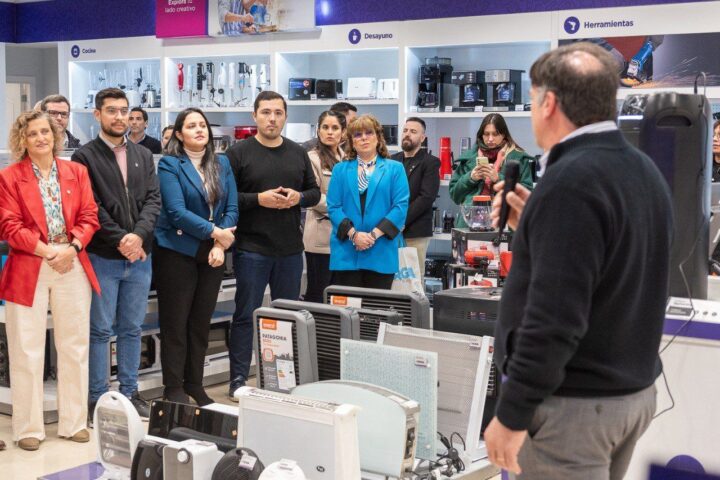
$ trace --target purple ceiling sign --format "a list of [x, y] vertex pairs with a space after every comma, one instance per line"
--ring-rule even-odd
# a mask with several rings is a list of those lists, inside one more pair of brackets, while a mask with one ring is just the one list
[[316, 22], [317, 26], [378, 22], [458, 17], [550, 11], [666, 4], [675, 3], [689, 3], [696, 0], [570, 0], [562, 1], [540, 0], [533, 3], [522, 0], [507, 0], [495, 2], [472, 0], [456, 0], [448, 2], [437, 2], [437, 0], [395, 0], [391, 2], [384, 0], [364, 0], [360, 9], [357, 2], [345, 0], [315, 0]]

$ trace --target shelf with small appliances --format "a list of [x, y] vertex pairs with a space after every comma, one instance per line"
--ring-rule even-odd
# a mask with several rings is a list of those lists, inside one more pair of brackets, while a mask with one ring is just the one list
[[276, 54], [277, 76], [278, 80], [277, 89], [288, 101], [288, 136], [293, 140], [302, 141], [311, 133], [319, 115], [337, 102], [347, 102], [358, 107], [358, 115], [372, 113], [387, 130], [385, 139], [392, 144], [396, 144], [400, 100], [399, 59], [400, 50], [396, 48], [376, 48], [370, 49], [293, 52], [280, 52]]
[[543, 40], [518, 42], [457, 45], [444, 45], [409, 47], [405, 49], [406, 88], [405, 95], [406, 116], [415, 116], [423, 119], [427, 126], [426, 133], [431, 142], [428, 148], [438, 154], [440, 137], [451, 137], [451, 150], [456, 159], [461, 153], [462, 138], [466, 138], [464, 147], [474, 144], [480, 123], [489, 113], [498, 113], [503, 116], [515, 141], [531, 153], [540, 153], [535, 143], [530, 121], [528, 71], [534, 60], [551, 49], [551, 42]]
[[68, 87], [71, 108], [70, 131], [84, 143], [95, 137], [100, 129], [92, 114], [95, 108], [95, 94], [104, 88], [115, 87], [124, 91], [128, 99], [130, 108], [143, 107], [149, 115], [148, 126], [148, 134], [158, 137], [162, 116], [162, 94], [160, 68], [160, 58], [150, 58], [111, 60], [72, 61], [68, 65], [69, 82]]

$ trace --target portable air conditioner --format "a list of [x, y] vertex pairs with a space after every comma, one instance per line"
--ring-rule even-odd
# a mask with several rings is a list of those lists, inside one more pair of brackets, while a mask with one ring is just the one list
[[360, 324], [359, 317], [353, 309], [345, 307], [340, 307], [311, 302], [306, 302], [278, 299], [271, 303], [272, 308], [296, 311], [307, 311], [313, 316], [315, 323], [317, 353], [318, 381], [340, 379], [340, 338], [356, 339], [360, 338]]
[[256, 358], [258, 363], [257, 372], [257, 381], [260, 388], [272, 391], [289, 393], [296, 385], [318, 381], [317, 348], [314, 316], [307, 312], [299, 312], [263, 307], [254, 311], [254, 341]]
[[105, 471], [100, 479], [124, 480], [130, 478], [133, 456], [139, 443], [145, 435], [141, 419], [129, 399], [119, 392], [107, 392], [98, 399], [94, 413], [94, 432], [100, 461]]
[[305, 480], [307, 479], [302, 470], [295, 461], [291, 460], [283, 459], [268, 466], [258, 480]]
[[403, 292], [380, 289], [369, 289], [365, 288], [331, 285], [326, 288], [324, 294], [325, 303], [332, 305], [376, 310], [395, 311], [403, 315], [403, 324], [419, 328], [432, 328], [429, 303], [425, 296], [412, 292]]
[[213, 471], [212, 480], [259, 480], [260, 477], [265, 467], [258, 457], [252, 450], [245, 448], [236, 448], [226, 453], [220, 460]]
[[[465, 452], [474, 460], [487, 457], [485, 445], [481, 438], [481, 426], [492, 360], [493, 337], [486, 336], [482, 337], [383, 324], [380, 329], [377, 343], [399, 347], [410, 347], [438, 354], [438, 431], [450, 439], [453, 432], [459, 433], [464, 439]], [[461, 450], [464, 444], [455, 443], [454, 447]]]
[[213, 471], [223, 455], [214, 443], [196, 440], [187, 440], [174, 444], [167, 445], [163, 450], [163, 462], [164, 478], [176, 480], [211, 480]]
[[388, 389], [367, 383], [342, 380], [332, 380], [301, 385], [295, 388], [292, 393], [297, 396], [337, 403], [349, 403], [360, 407], [358, 418], [358, 428], [360, 455], [360, 464], [362, 471], [387, 476], [401, 478], [412, 471], [415, 456], [416, 436], [420, 407], [417, 402]]
[[342, 339], [341, 346], [343, 354], [341, 368], [341, 380], [365, 382], [391, 390], [417, 402], [420, 406], [420, 412], [417, 432], [416, 457], [427, 460], [437, 460], [437, 445], [436, 434], [437, 430], [438, 358], [437, 353], [405, 348], [399, 348], [380, 344]]
[[325, 402], [279, 393], [265, 391], [250, 387], [243, 387], [235, 393], [239, 401], [238, 444], [251, 446], [258, 456], [270, 463], [285, 458], [296, 459], [298, 465], [310, 480], [360, 480], [357, 416], [358, 406]]
[[133, 457], [131, 473], [131, 480], [164, 480], [163, 465], [163, 451], [165, 447], [170, 444], [175, 444], [177, 443], [167, 439], [151, 436], [147, 436], [138, 443], [135, 453]]
[[403, 316], [396, 311], [365, 309], [361, 308], [356, 310], [360, 321], [360, 340], [376, 342], [380, 323], [402, 324], [403, 320]]
[[348, 93], [346, 98], [351, 99], [374, 99], [376, 96], [377, 83], [376, 78], [368, 77], [350, 77], [348, 80]]

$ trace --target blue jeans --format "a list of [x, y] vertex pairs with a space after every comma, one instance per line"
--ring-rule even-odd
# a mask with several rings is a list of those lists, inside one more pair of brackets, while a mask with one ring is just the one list
[[231, 329], [229, 353], [231, 380], [239, 378], [248, 379], [253, 347], [253, 312], [262, 305], [266, 287], [269, 283], [272, 299], [282, 299], [297, 300], [300, 294], [301, 280], [303, 268], [303, 257], [302, 253], [285, 256], [267, 256], [257, 253], [234, 249], [233, 254], [233, 264], [236, 280], [235, 309]]
[[101, 287], [101, 296], [93, 292], [90, 316], [89, 387], [89, 401], [94, 402], [109, 389], [110, 361], [109, 343], [111, 335], [116, 335], [118, 378], [121, 393], [129, 397], [136, 391], [141, 348], [141, 328], [145, 318], [152, 272], [150, 254], [144, 262], [138, 261], [131, 263], [126, 260], [107, 259], [91, 253], [89, 257]]

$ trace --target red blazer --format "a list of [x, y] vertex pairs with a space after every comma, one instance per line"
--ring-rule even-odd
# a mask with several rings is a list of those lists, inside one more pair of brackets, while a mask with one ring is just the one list
[[[43, 258], [33, 253], [39, 240], [48, 243], [48, 232], [44, 208], [38, 183], [32, 168], [31, 160], [27, 157], [21, 161], [11, 165], [0, 172], [0, 239], [7, 240], [10, 246], [9, 256], [0, 280], [0, 299], [26, 306], [32, 306], [39, 273]], [[80, 164], [68, 161], [56, 159], [63, 211], [68, 238], [71, 240], [76, 238], [85, 246], [89, 243], [93, 235], [100, 227], [97, 214], [97, 208], [86, 168]], [[78, 257], [94, 290], [99, 293], [100, 287], [87, 254], [83, 248]]]

